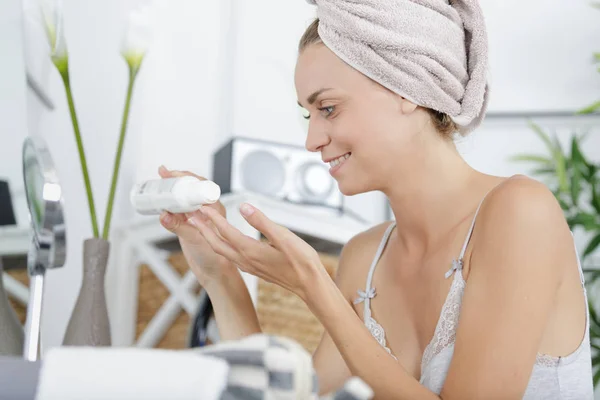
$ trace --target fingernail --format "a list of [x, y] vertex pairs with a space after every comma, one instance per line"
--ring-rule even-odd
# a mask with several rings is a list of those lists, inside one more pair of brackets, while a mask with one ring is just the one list
[[161, 169], [165, 171], [169, 171], [168, 170], [164, 165], [160, 165], [159, 170]]
[[246, 203], [244, 203], [240, 206], [240, 210], [243, 215], [247, 217], [252, 215], [255, 211], [255, 209], [250, 205]]
[[164, 214], [162, 218], [163, 222], [164, 223], [168, 225], [171, 224], [172, 220], [172, 219], [171, 215], [167, 214]]

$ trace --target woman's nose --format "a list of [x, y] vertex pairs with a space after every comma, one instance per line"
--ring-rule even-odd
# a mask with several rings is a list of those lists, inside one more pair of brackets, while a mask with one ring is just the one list
[[314, 152], [318, 152], [326, 145], [330, 142], [330, 138], [323, 128], [318, 125], [319, 124], [311, 120], [309, 124], [308, 132], [305, 144], [305, 148], [309, 151]]

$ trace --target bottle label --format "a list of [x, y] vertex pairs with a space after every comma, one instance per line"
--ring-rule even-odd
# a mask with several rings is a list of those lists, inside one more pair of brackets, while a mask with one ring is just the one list
[[173, 191], [174, 185], [178, 182], [178, 178], [166, 178], [147, 181], [137, 187], [132, 196], [132, 201], [138, 213], [144, 215], [155, 215], [167, 210], [175, 213], [183, 211], [175, 198]]
[[170, 193], [177, 180], [175, 177], [171, 179], [164, 179], [147, 181], [142, 184], [138, 189], [137, 193], [140, 194], [150, 193], [153, 194], [166, 193]]

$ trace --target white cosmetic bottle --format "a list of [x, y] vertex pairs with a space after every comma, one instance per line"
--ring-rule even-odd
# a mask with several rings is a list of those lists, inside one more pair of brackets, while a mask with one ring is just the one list
[[134, 186], [131, 191], [130, 196], [131, 203], [138, 213], [144, 215], [157, 215], [165, 211], [177, 214], [191, 212], [198, 210], [202, 205], [215, 203], [219, 198], [221, 193], [220, 188], [217, 184], [211, 181], [207, 180], [202, 181], [192, 176], [182, 176], [184, 177], [169, 178], [150, 180]]

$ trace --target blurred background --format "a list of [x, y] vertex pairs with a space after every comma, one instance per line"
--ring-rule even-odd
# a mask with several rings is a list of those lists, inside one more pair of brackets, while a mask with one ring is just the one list
[[[291, 185], [289, 174], [270, 176], [280, 156], [313, 160], [295, 147], [304, 145], [306, 127], [297, 104], [293, 76], [299, 38], [316, 13], [304, 0], [214, 1], [171, 0], [153, 2], [151, 40], [135, 84], [114, 207], [113, 225], [120, 235], [136, 235], [133, 222], [155, 226], [155, 220], [138, 219], [129, 203], [129, 189], [135, 182], [157, 177], [157, 167], [162, 164], [171, 169], [188, 169], [212, 179], [216, 153], [234, 143], [248, 143], [267, 154], [254, 165], [257, 175], [287, 180], [279, 184]], [[600, 230], [600, 211], [573, 201], [572, 190], [591, 190], [596, 184], [591, 180], [600, 161], [600, 116], [594, 112], [583, 114], [578, 112], [600, 100], [600, 77], [595, 54], [600, 51], [600, 10], [587, 0], [528, 0], [481, 0], [489, 34], [491, 102], [484, 126], [456, 143], [470, 165], [489, 174], [506, 175], [523, 172], [549, 183], [563, 199], [581, 252], [586, 250]], [[50, 59], [48, 41], [42, 25], [20, 0], [0, 0], [0, 180], [6, 181], [16, 221], [0, 230], [5, 268], [17, 278], [22, 267], [23, 239], [29, 223], [22, 178], [21, 146], [26, 136], [43, 137], [50, 148], [62, 184], [67, 225], [68, 253], [65, 267], [48, 274], [42, 319], [43, 350], [60, 344], [82, 281], [82, 241], [91, 235], [89, 211], [62, 79]], [[138, 2], [118, 0], [64, 0], [64, 32], [69, 54], [69, 72], [99, 218], [104, 218], [128, 79], [127, 65], [119, 53], [131, 10]], [[174, 289], [147, 269], [134, 269], [150, 260], [132, 257], [130, 265], [114, 258], [122, 251], [114, 239], [106, 289], [115, 345], [128, 345], [137, 340]], [[327, 209], [334, 207], [349, 223], [340, 217], [339, 228], [352, 225], [346, 234], [391, 218], [386, 201], [379, 192], [341, 199], [329, 191]], [[194, 315], [186, 311], [165, 321], [148, 346], [172, 347], [187, 346]], [[346, 238], [300, 227], [296, 230], [333, 258]], [[187, 270], [173, 254], [178, 250], [167, 235], [152, 240], [162, 243], [156, 251], [171, 263], [178, 278]], [[577, 144], [586, 161], [572, 158], [573, 136], [585, 135]], [[330, 184], [316, 169], [312, 188], [317, 191]], [[538, 154], [537, 162], [525, 162], [514, 159], [521, 154]], [[260, 298], [260, 292], [254, 296], [268, 315], [269, 297]], [[238, 179], [238, 190], [252, 192], [252, 183]], [[319, 208], [308, 204], [302, 210], [308, 215], [321, 215]], [[585, 257], [590, 268], [598, 264], [595, 250]], [[244, 160], [226, 157], [224, 162], [236, 169]], [[297, 215], [297, 209], [282, 207], [281, 222], [287, 213]], [[175, 336], [175, 346], [164, 341], [167, 334]], [[282, 303], [281, 307], [287, 312], [297, 305]], [[133, 286], [124, 285], [122, 279], [137, 280]], [[540, 131], [550, 138], [549, 144], [541, 138]], [[328, 214], [334, 227], [336, 214]], [[166, 329], [179, 324], [179, 331]], [[258, 195], [275, 198], [267, 192]]]

